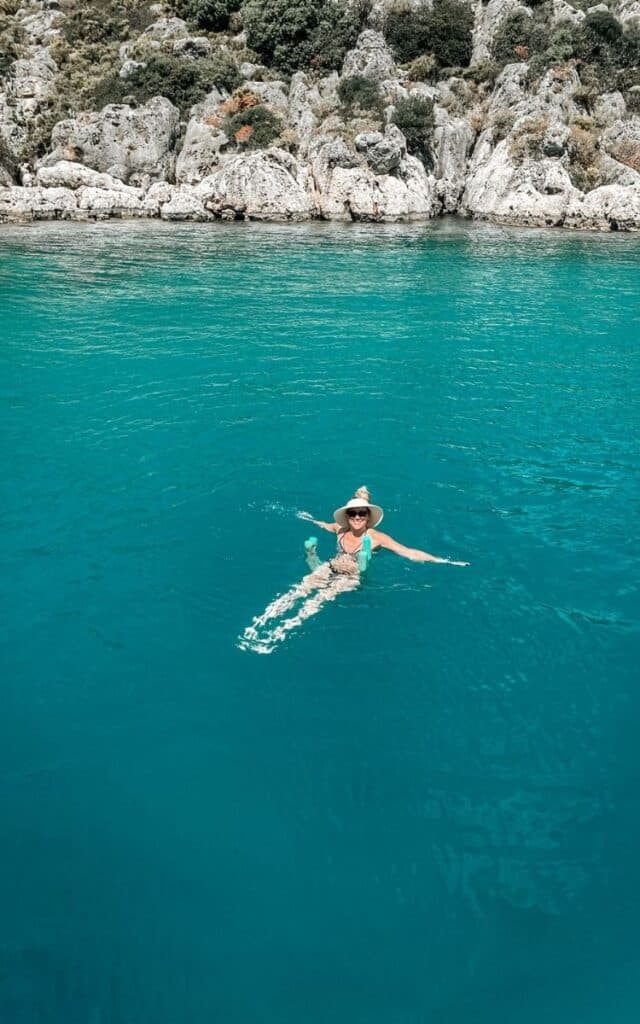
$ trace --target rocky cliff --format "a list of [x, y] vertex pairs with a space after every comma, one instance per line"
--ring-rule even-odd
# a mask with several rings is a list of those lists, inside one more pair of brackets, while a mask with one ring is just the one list
[[261, 220], [419, 220], [451, 212], [499, 223], [615, 230], [640, 229], [640, 0], [618, 0], [594, 6], [555, 0], [525, 4], [517, 0], [176, 0], [172, 3], [58, 0], [2, 0], [0, 19], [0, 222], [121, 217], [159, 217], [166, 220], [256, 219]]

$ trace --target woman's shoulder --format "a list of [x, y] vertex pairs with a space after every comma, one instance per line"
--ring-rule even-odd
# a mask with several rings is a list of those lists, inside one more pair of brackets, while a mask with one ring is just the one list
[[370, 528], [367, 532], [373, 544], [378, 546], [382, 546], [387, 539], [387, 535], [381, 531], [374, 528]]

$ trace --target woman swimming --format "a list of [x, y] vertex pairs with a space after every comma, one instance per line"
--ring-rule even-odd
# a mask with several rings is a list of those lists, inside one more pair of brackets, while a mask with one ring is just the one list
[[[318, 611], [327, 602], [348, 591], [355, 590], [360, 584], [361, 574], [373, 552], [383, 548], [414, 561], [465, 566], [469, 564], [435, 556], [419, 549], [408, 548], [376, 528], [384, 518], [382, 507], [371, 503], [368, 489], [362, 486], [346, 504], [335, 510], [332, 523], [316, 520], [306, 513], [299, 513], [299, 516], [336, 535], [337, 554], [327, 562], [320, 563], [313, 547], [307, 547], [307, 559], [312, 571], [286, 593], [275, 599], [244, 631], [241, 644], [268, 654], [293, 629]], [[282, 620], [282, 616], [303, 599], [305, 599], [294, 616]], [[281, 619], [278, 625], [269, 626], [270, 621]]]

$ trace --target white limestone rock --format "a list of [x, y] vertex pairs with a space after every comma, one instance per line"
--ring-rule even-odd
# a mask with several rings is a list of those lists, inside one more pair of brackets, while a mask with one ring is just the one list
[[310, 218], [314, 212], [308, 184], [308, 170], [286, 151], [273, 147], [266, 150], [237, 155], [228, 159], [219, 170], [196, 186], [196, 192], [203, 200], [206, 208], [217, 216], [227, 218], [233, 217], [260, 220], [305, 220]]
[[146, 62], [132, 59], [126, 59], [123, 63], [119, 71], [119, 77], [124, 80], [131, 76], [136, 70], [146, 67]]
[[635, 22], [640, 24], [640, 0], [618, 0], [612, 6], [612, 12], [625, 27]]
[[319, 108], [321, 101], [320, 91], [318, 85], [309, 81], [308, 76], [301, 71], [292, 76], [288, 100], [287, 121], [296, 133], [300, 155], [304, 157], [307, 153], [309, 144], [320, 123], [319, 119], [314, 111]]
[[559, 161], [548, 158], [539, 160], [525, 159], [517, 164], [510, 154], [508, 140], [503, 140], [493, 149], [491, 142], [491, 130], [483, 133], [475, 149], [461, 204], [461, 211], [478, 219], [489, 220], [498, 223], [549, 226], [562, 225], [569, 206], [581, 194], [572, 184], [568, 174]]
[[172, 179], [176, 160], [173, 148], [179, 125], [179, 112], [165, 97], [154, 97], [145, 105], [135, 108], [125, 105], [108, 105], [100, 112], [87, 112], [79, 114], [77, 118], [59, 122], [52, 131], [52, 151], [40, 162], [40, 166], [49, 166], [70, 158], [98, 171], [105, 172], [132, 184], [141, 183], [147, 175], [150, 179]]
[[60, 220], [75, 219], [77, 215], [77, 205], [76, 194], [70, 190], [62, 188], [49, 188], [13, 186], [6, 188], [0, 188], [0, 223], [21, 223], [42, 220]]
[[31, 56], [14, 61], [12, 65], [12, 73], [7, 82], [6, 92], [8, 104], [14, 107], [17, 119], [22, 120], [31, 116], [56, 96], [56, 87], [55, 82], [57, 67], [46, 48], [39, 48]]
[[389, 79], [397, 78], [397, 70], [394, 58], [382, 34], [373, 30], [368, 29], [361, 33], [354, 49], [348, 52], [345, 57], [342, 70], [342, 77], [350, 77], [356, 75], [361, 75], [379, 82]]
[[143, 38], [163, 42], [187, 37], [190, 35], [187, 23], [182, 19], [175, 17], [161, 17], [147, 28], [142, 34]]
[[628, 186], [613, 185], [600, 187], [589, 192], [579, 201], [574, 202], [570, 207], [564, 222], [564, 226], [578, 229], [640, 231], [640, 187], [636, 185]]
[[532, 11], [527, 7], [523, 6], [520, 0], [490, 0], [485, 6], [481, 1], [475, 4], [475, 16], [472, 40], [472, 51], [471, 64], [490, 59], [492, 50], [493, 42], [497, 30], [504, 19], [516, 11], [523, 10], [527, 16], [532, 17]]
[[243, 88], [248, 90], [259, 98], [260, 102], [270, 107], [275, 111], [279, 113], [283, 113], [287, 111], [289, 103], [288, 88], [286, 84], [282, 81], [261, 81], [249, 80], [244, 83]]
[[76, 191], [79, 213], [88, 219], [100, 220], [114, 218], [142, 217], [147, 216], [147, 212], [142, 201], [142, 192], [138, 189], [125, 186], [114, 190], [89, 186], [82, 186]]
[[312, 148], [311, 163], [315, 203], [322, 218], [341, 221], [358, 220], [376, 221], [423, 220], [435, 214], [436, 203], [434, 178], [428, 175], [418, 159], [405, 155], [393, 174], [377, 174], [348, 149], [343, 140], [320, 138]]
[[213, 216], [205, 207], [201, 196], [194, 190], [185, 185], [180, 187], [172, 189], [169, 200], [160, 205], [160, 216], [163, 221], [191, 221], [202, 222], [212, 220]]
[[466, 118], [451, 117], [442, 107], [436, 107], [436, 124], [434, 136], [436, 192], [442, 204], [443, 212], [455, 212], [461, 195], [464, 190], [469, 158], [476, 135]]
[[551, 24], [555, 26], [564, 22], [576, 25], [583, 21], [585, 16], [584, 11], [577, 9], [564, 0], [553, 0], [551, 20]]
[[49, 44], [54, 38], [60, 34], [60, 26], [63, 20], [60, 10], [56, 8], [45, 9], [20, 19], [20, 27], [29, 45], [36, 46], [44, 46]]
[[626, 116], [626, 105], [622, 94], [618, 91], [601, 94], [596, 100], [593, 107], [593, 116], [596, 123], [600, 125], [610, 125]]
[[167, 203], [170, 203], [176, 187], [165, 181], [153, 183], [148, 189], [142, 200], [142, 205], [148, 216], [153, 217], [158, 217], [162, 206]]
[[183, 184], [196, 184], [212, 173], [219, 165], [222, 151], [228, 144], [227, 136], [220, 128], [210, 124], [206, 118], [198, 117], [192, 117], [188, 123], [182, 148], [177, 156], [175, 172], [176, 182]]
[[395, 125], [387, 125], [384, 133], [376, 132], [360, 133], [354, 140], [356, 149], [363, 154], [370, 168], [377, 174], [387, 174], [398, 169], [403, 158], [407, 153], [405, 137]]
[[35, 184], [49, 188], [61, 187], [74, 190], [84, 187], [90, 187], [101, 190], [120, 191], [132, 191], [141, 196], [141, 190], [132, 188], [110, 175], [96, 171], [79, 163], [70, 161], [61, 161], [51, 166], [44, 166], [37, 169], [35, 176]]

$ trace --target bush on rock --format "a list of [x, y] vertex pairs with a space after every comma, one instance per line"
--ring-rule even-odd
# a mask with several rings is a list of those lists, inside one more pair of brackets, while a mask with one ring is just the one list
[[266, 64], [283, 74], [288, 75], [300, 69], [326, 71], [339, 68], [347, 51], [353, 47], [364, 24], [365, 5], [358, 2], [349, 4], [344, 0], [334, 0], [330, 3], [317, 0], [245, 0], [242, 10], [248, 45], [258, 53]]
[[423, 3], [416, 8], [401, 1], [391, 8], [385, 20], [384, 34], [400, 61], [409, 62], [424, 54], [432, 53], [441, 67], [465, 67], [469, 65], [472, 53], [472, 33], [474, 20], [471, 6], [463, 0], [434, 0], [433, 6]]
[[393, 122], [404, 134], [409, 152], [420, 158], [427, 167], [433, 164], [432, 143], [435, 124], [433, 105], [432, 101], [419, 97], [408, 97], [397, 102], [392, 119]]
[[167, 56], [154, 56], [132, 72], [126, 79], [122, 79], [116, 74], [109, 75], [99, 81], [95, 89], [94, 100], [97, 110], [109, 103], [121, 103], [126, 96], [132, 96], [140, 105], [157, 95], [164, 96], [185, 114], [193, 104], [202, 100], [213, 86], [230, 90], [237, 86], [239, 79], [237, 67], [229, 55], [223, 52], [206, 59], [197, 61]]
[[209, 31], [222, 31], [228, 27], [230, 16], [240, 9], [242, 0], [173, 0], [173, 6], [178, 16], [192, 23], [198, 28]]
[[241, 149], [257, 149], [266, 148], [280, 135], [281, 123], [278, 117], [264, 105], [258, 104], [240, 109], [235, 113], [227, 115], [222, 124], [223, 129], [229, 140], [233, 139]]

